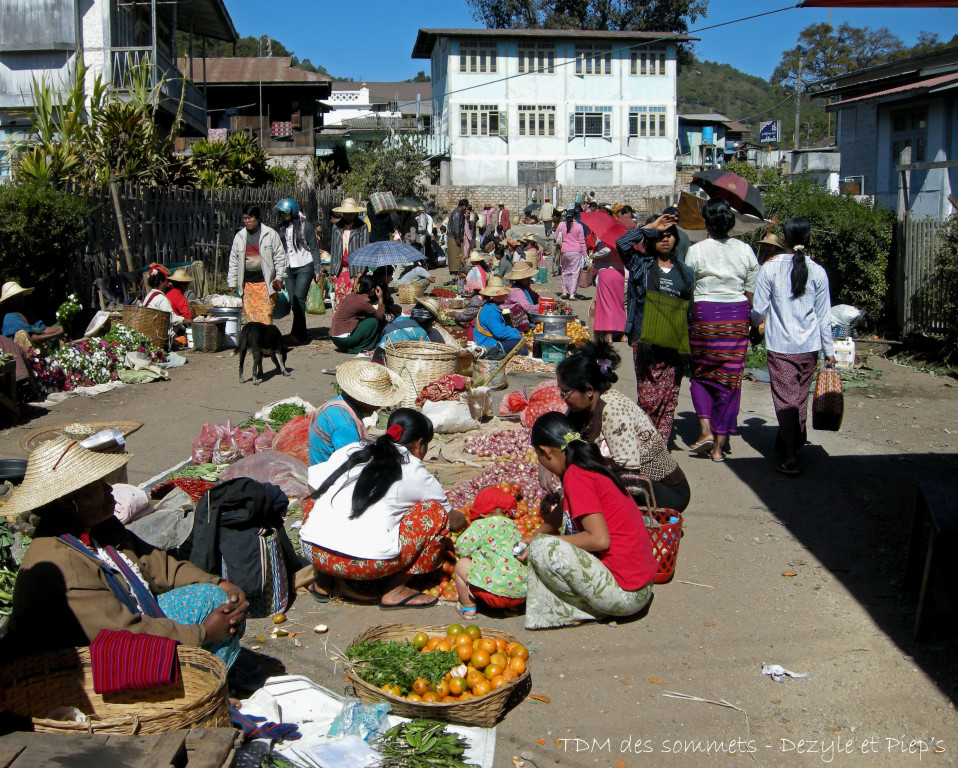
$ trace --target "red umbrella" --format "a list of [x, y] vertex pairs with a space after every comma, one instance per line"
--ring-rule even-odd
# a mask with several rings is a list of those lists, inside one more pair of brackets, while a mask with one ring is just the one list
[[720, 169], [698, 171], [692, 178], [692, 183], [702, 188], [710, 198], [717, 197], [726, 200], [732, 208], [744, 215], [752, 215], [764, 220], [764, 205], [760, 194], [757, 189], [740, 176]]
[[[614, 246], [616, 240], [629, 230], [615, 218], [607, 213], [599, 211], [582, 213], [580, 217], [582, 223], [592, 231], [596, 238], [610, 246]], [[561, 230], [562, 224], [557, 225]]]

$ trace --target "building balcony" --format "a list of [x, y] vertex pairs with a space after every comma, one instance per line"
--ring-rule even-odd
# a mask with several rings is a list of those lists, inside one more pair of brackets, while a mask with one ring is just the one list
[[139, 65], [150, 66], [150, 78], [148, 84], [151, 89], [162, 82], [158, 107], [171, 116], [176, 115], [181, 97], [183, 101], [183, 121], [194, 132], [205, 134], [207, 101], [205, 94], [167, 59], [154, 51], [150, 46], [111, 48], [111, 83], [120, 90], [121, 94], [129, 94], [131, 72]]

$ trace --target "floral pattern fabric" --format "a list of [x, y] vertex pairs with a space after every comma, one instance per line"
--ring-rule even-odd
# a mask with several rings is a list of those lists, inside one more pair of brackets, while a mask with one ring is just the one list
[[272, 315], [276, 302], [275, 294], [270, 295], [266, 282], [246, 282], [244, 286], [243, 301], [244, 323], [258, 322], [268, 325], [272, 325]]
[[[214, 610], [229, 599], [225, 591], [218, 586], [208, 583], [206, 584], [195, 584], [177, 588], [158, 596], [157, 601], [165, 616], [181, 624], [201, 624], [209, 615]], [[240, 640], [245, 630], [245, 622], [236, 634], [225, 640], [202, 645], [204, 649], [220, 657], [229, 669], [240, 653]]]
[[[677, 373], [675, 365], [668, 362], [655, 362], [647, 365], [642, 373], [637, 375], [637, 402], [641, 409], [647, 414], [667, 446], [670, 439], [674, 422], [674, 415], [678, 402], [681, 380]], [[633, 354], [638, 357], [637, 344]], [[639, 367], [637, 363], [636, 368], [638, 373]]]
[[647, 605], [652, 595], [652, 583], [637, 590], [627, 591], [620, 588], [610, 571], [592, 554], [555, 536], [539, 535], [530, 544], [525, 628], [531, 630], [564, 627], [580, 621], [603, 618], [607, 616], [628, 616], [637, 613]]
[[523, 599], [526, 595], [527, 567], [513, 556], [512, 547], [523, 537], [517, 526], [510, 518], [496, 516], [476, 520], [458, 537], [456, 544], [457, 557], [468, 557], [472, 561], [466, 579], [470, 585], [477, 586], [497, 596]]
[[[323, 574], [359, 581], [371, 581], [399, 573], [414, 575], [426, 574], [441, 567], [448, 544], [448, 514], [442, 505], [434, 500], [413, 505], [402, 518], [399, 527], [399, 554], [392, 559], [380, 560], [355, 558], [312, 545], [312, 560], [316, 569]], [[304, 524], [309, 517], [304, 517]]]

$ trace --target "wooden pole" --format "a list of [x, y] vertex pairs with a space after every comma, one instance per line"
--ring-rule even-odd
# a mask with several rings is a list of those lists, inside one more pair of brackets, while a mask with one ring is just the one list
[[218, 290], [219, 263], [220, 243], [220, 235], [217, 233], [215, 249], [214, 264], [214, 281], [212, 291]]
[[128, 242], [126, 230], [122, 214], [116, 182], [111, 180], [110, 188], [122, 246], [125, 256], [128, 271], [133, 272], [135, 268]]
[[485, 386], [492, 382], [495, 378], [505, 367], [512, 358], [528, 344], [533, 340], [532, 334], [523, 335], [523, 338], [502, 360], [499, 365], [486, 380], [474, 382], [473, 387]]

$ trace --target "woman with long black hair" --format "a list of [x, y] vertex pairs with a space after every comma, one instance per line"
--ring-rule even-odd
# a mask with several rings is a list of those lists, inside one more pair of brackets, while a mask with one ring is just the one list
[[566, 210], [564, 224], [556, 228], [556, 240], [561, 256], [561, 281], [562, 297], [571, 301], [576, 298], [579, 275], [584, 261], [588, 256], [584, 226], [577, 220], [575, 205], [569, 205]]
[[753, 319], [765, 318], [765, 336], [772, 397], [779, 426], [776, 445], [784, 460], [775, 469], [787, 475], [799, 475], [798, 452], [805, 442], [808, 393], [819, 351], [823, 350], [827, 366], [835, 363], [830, 319], [831, 311], [828, 277], [824, 269], [806, 254], [810, 244], [811, 225], [805, 218], [795, 217], [784, 224], [785, 252], [764, 264], [760, 272], [754, 296]]
[[412, 576], [431, 572], [441, 566], [450, 529], [462, 530], [467, 522], [460, 512], [452, 511], [440, 484], [422, 463], [434, 433], [430, 420], [414, 409], [400, 408], [391, 413], [386, 433], [371, 442], [354, 443], [334, 451], [327, 461], [309, 468], [308, 479], [315, 505], [304, 522], [300, 537], [312, 546], [312, 557], [317, 579], [311, 592], [318, 601], [328, 600], [334, 588], [333, 579], [363, 581], [385, 579], [380, 609], [429, 608], [438, 601], [405, 586]]
[[653, 579], [657, 569], [650, 538], [638, 507], [621, 482], [607, 467], [597, 447], [583, 439], [563, 413], [551, 412], [538, 418], [530, 435], [540, 466], [563, 479], [564, 508], [556, 505], [547, 511], [543, 524], [534, 535], [522, 540], [528, 544], [526, 629], [543, 629], [574, 625], [608, 616], [627, 616], [640, 612], [651, 600]]

